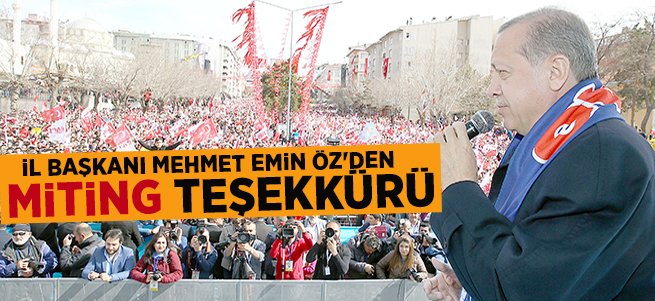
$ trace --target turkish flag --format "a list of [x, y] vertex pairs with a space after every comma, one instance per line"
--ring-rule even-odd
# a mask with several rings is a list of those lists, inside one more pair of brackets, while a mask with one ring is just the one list
[[130, 131], [124, 123], [119, 127], [117, 128], [115, 132], [111, 135], [109, 139], [113, 140], [114, 144], [117, 146], [119, 146], [131, 141], [133, 139], [132, 135]]
[[212, 120], [213, 119], [207, 119], [199, 124], [194, 128], [189, 130], [191, 138], [191, 146], [195, 146], [209, 139], [214, 138], [217, 134], [216, 126]]
[[20, 134], [20, 138], [25, 139], [29, 136], [29, 131], [27, 127], [23, 127], [22, 129], [21, 127]]
[[386, 80], [387, 77], [389, 61], [389, 58], [387, 57], [388, 58], [384, 58], [383, 65], [383, 75]]
[[56, 106], [56, 107], [49, 110], [45, 111], [40, 114], [44, 121], [47, 122], [53, 122], [64, 118], [65, 116], [65, 112], [63, 107], [61, 106]]

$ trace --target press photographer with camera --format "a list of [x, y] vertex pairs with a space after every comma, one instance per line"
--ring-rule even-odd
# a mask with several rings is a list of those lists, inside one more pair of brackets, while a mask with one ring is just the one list
[[364, 233], [359, 233], [349, 241], [347, 246], [351, 252], [351, 258], [347, 275], [351, 279], [376, 279], [375, 266], [384, 256], [388, 254], [388, 245], [374, 234]]
[[169, 283], [177, 281], [183, 277], [183, 273], [177, 247], [171, 244], [168, 238], [165, 236], [163, 231], [159, 231], [147, 245], [143, 255], [139, 260], [134, 268], [130, 271], [130, 278], [143, 283], [151, 283], [151, 281], [165, 283]]
[[398, 240], [393, 252], [389, 253], [378, 262], [375, 269], [376, 274], [378, 279], [411, 279], [420, 282], [428, 276], [425, 266], [419, 255], [414, 249], [414, 239], [407, 235], [402, 235]]
[[0, 258], [0, 278], [16, 277], [21, 278], [31, 278], [36, 277], [49, 278], [49, 274], [58, 264], [57, 256], [44, 241], [38, 240], [32, 236], [31, 228], [29, 224], [16, 224], [13, 228], [12, 237], [11, 241], [6, 244]]
[[218, 252], [209, 241], [209, 231], [203, 227], [197, 229], [196, 234], [191, 239], [189, 245], [182, 252], [182, 258], [184, 273], [184, 278], [191, 279], [210, 279], [212, 275], [212, 269], [218, 258]]
[[305, 230], [302, 222], [295, 220], [288, 220], [285, 225], [277, 229], [277, 237], [271, 247], [270, 254], [272, 258], [277, 259], [276, 270], [276, 279], [283, 280], [304, 280], [303, 267], [303, 253], [308, 251], [312, 246], [311, 236]]
[[174, 244], [181, 250], [184, 250], [188, 245], [189, 240], [185, 234], [188, 233], [190, 238], [193, 235], [191, 227], [188, 225], [181, 223], [177, 220], [173, 219], [174, 220], [164, 220], [163, 223], [164, 225], [160, 227], [155, 227], [152, 231], [153, 234], [157, 234], [159, 231], [163, 231], [165, 236]]
[[262, 265], [264, 261], [266, 247], [265, 243], [256, 238], [256, 224], [248, 220], [243, 223], [243, 227], [231, 235], [232, 241], [226, 249], [224, 253], [224, 260], [231, 261], [231, 273], [232, 279], [262, 279]]
[[421, 222], [419, 228], [419, 235], [415, 237], [417, 245], [417, 249], [425, 265], [426, 269], [429, 274], [435, 275], [437, 271], [431, 261], [432, 258], [435, 258], [445, 264], [449, 263], [439, 242], [437, 238], [433, 236], [429, 222]]
[[340, 225], [335, 221], [331, 221], [326, 224], [326, 228], [320, 232], [317, 242], [309, 251], [306, 258], [306, 262], [312, 262], [316, 260], [316, 265], [313, 279], [336, 280], [343, 279], [348, 271], [351, 254], [349, 249], [340, 243]]

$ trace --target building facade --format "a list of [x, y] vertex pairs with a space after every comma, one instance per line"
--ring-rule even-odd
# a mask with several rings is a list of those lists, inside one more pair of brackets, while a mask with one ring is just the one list
[[374, 43], [350, 48], [347, 58], [348, 70], [352, 73], [346, 83], [349, 86], [360, 86], [365, 80], [384, 79], [389, 80], [403, 76], [410, 76], [415, 71], [417, 66], [428, 64], [439, 64], [445, 61], [456, 62], [457, 66], [469, 65], [480, 74], [485, 74], [489, 73], [491, 53], [497, 30], [504, 20], [495, 20], [489, 16], [471, 16], [463, 18], [440, 21], [423, 22], [419, 24], [413, 24], [410, 19], [407, 24], [389, 32]]

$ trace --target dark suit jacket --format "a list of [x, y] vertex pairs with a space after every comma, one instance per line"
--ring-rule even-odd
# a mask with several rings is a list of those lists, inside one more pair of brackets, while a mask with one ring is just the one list
[[510, 221], [496, 211], [493, 206], [508, 166], [500, 166], [494, 176], [489, 199], [476, 183], [467, 181], [450, 185], [443, 193], [443, 213], [432, 215], [431, 222], [461, 283], [476, 300], [641, 300], [655, 296], [655, 191], [655, 157], [651, 146], [622, 120], [612, 119], [596, 124], [572, 141], [552, 162], [531, 187], [514, 221]]
[[139, 231], [137, 225], [135, 221], [119, 221], [115, 222], [103, 222], [101, 225], [101, 230], [104, 237], [109, 230], [114, 229], [118, 229], [122, 231], [124, 240], [123, 245], [133, 250], [134, 254], [134, 258], [139, 258], [138, 251], [138, 247], [142, 244], [143, 240]]
[[[69, 234], [73, 234], [74, 228], [80, 223], [74, 222], [69, 222], [65, 223], [60, 223], [57, 228], [57, 236], [58, 242], [60, 249], [62, 248], [63, 244], [63, 239]], [[76, 241], [74, 240], [73, 239], [71, 246], [76, 245], [77, 245]]]
[[[319, 279], [334, 280], [343, 279], [348, 271], [351, 258], [351, 253], [349, 248], [340, 243], [337, 246], [337, 254], [330, 257], [329, 262], [327, 259], [327, 248], [326, 244], [320, 244], [316, 243], [309, 251], [306, 258], [306, 262], [312, 262], [316, 260], [316, 264], [313, 279]], [[326, 262], [330, 270], [330, 275], [325, 275]]]
[[60, 249], [57, 241], [56, 232], [58, 225], [57, 223], [35, 223], [30, 225], [32, 234], [34, 237], [45, 242], [55, 254], [58, 258], [60, 254]]

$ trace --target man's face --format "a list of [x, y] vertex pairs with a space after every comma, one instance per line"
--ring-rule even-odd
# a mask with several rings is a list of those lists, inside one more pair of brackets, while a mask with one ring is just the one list
[[330, 228], [330, 229], [334, 230], [334, 234], [333, 239], [334, 237], [335, 241], [339, 241], [340, 237], [340, 228], [337, 224], [333, 223], [328, 223], [330, 224], [326, 225], [326, 228]]
[[371, 254], [376, 251], [375, 250], [373, 247], [372, 247], [367, 244], [369, 243], [364, 243], [364, 249], [366, 253], [370, 255]]
[[118, 238], [113, 238], [115, 239], [108, 238], [105, 242], [105, 248], [108, 254], [111, 255], [115, 254], [120, 248], [121, 246], [120, 239]]
[[367, 218], [367, 220], [371, 226], [376, 226], [380, 224], [380, 221], [377, 219], [372, 215], [368, 215]]
[[429, 235], [430, 233], [430, 228], [428, 227], [420, 227], [419, 230], [420, 233], [423, 234]]
[[15, 245], [21, 246], [25, 244], [29, 239], [31, 236], [31, 232], [21, 231], [16, 231], [12, 233], [12, 240]]
[[77, 232], [78, 231], [74, 231], [73, 235], [75, 240], [78, 244], [83, 242], [84, 238], [82, 234]]
[[244, 227], [245, 232], [249, 233], [251, 235], [256, 235], [256, 225], [254, 224], [249, 224]]
[[526, 40], [529, 24], [515, 24], [498, 35], [491, 57], [491, 81], [486, 93], [495, 99], [498, 111], [503, 118], [504, 126], [511, 130], [516, 130], [519, 134], [526, 135], [535, 123], [552, 104], [548, 94], [550, 92], [548, 83], [549, 69], [542, 63], [533, 67], [524, 55], [519, 52]]

